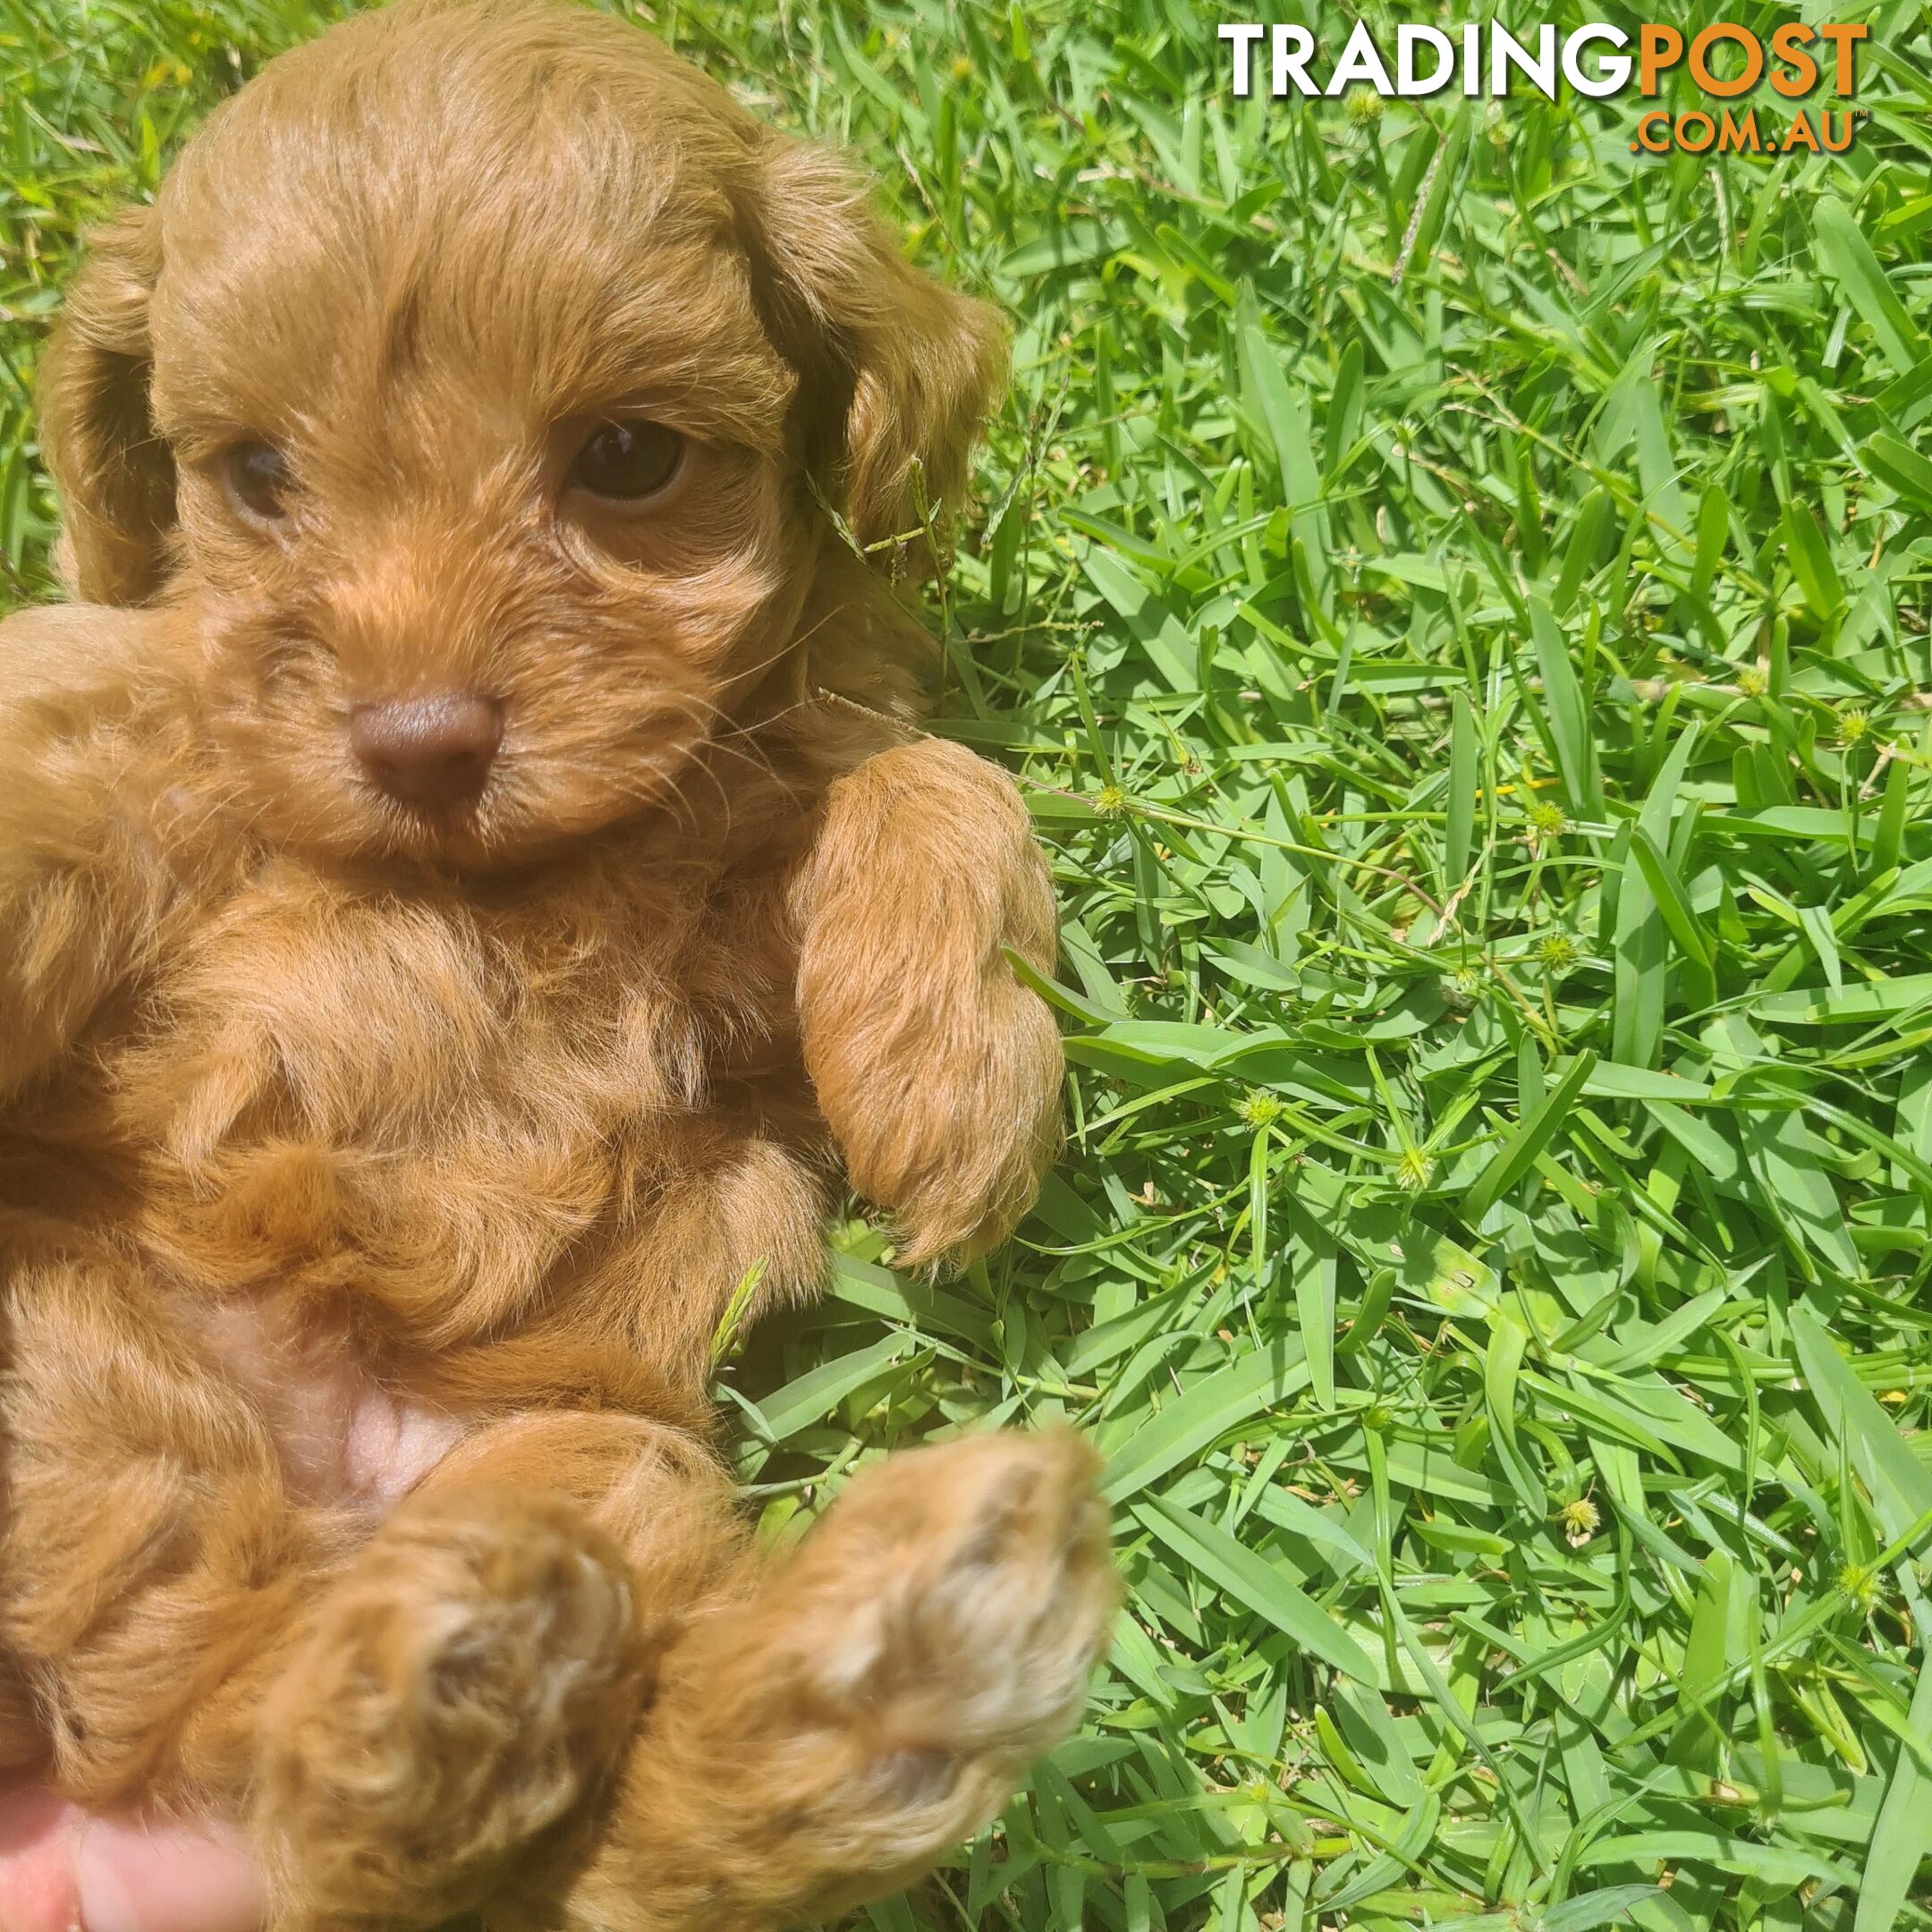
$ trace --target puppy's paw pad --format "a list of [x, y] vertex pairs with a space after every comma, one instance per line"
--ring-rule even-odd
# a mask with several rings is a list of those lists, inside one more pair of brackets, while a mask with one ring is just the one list
[[420, 1504], [391, 1520], [317, 1611], [309, 1639], [264, 1707], [260, 1810], [301, 1897], [357, 1910], [433, 1913], [470, 1904], [493, 1868], [569, 1818], [587, 1792], [606, 1775], [629, 1732], [643, 1690], [643, 1649], [628, 1571], [615, 1547], [566, 1504], [526, 1496], [468, 1497], [454, 1504]]

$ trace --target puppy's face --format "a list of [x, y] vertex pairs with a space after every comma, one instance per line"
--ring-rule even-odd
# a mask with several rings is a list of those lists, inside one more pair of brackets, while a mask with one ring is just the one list
[[[902, 520], [909, 493], [943, 498], [993, 376], [997, 337], [980, 311], [906, 271], [820, 157], [775, 140], [645, 37], [588, 12], [422, 2], [356, 21], [275, 64], [212, 122], [179, 163], [138, 243], [145, 417], [173, 474], [157, 585], [193, 614], [209, 707], [249, 809], [269, 836], [346, 852], [504, 864], [641, 810], [682, 809], [698, 748], [752, 716], [784, 678], [825, 533], [812, 488], [826, 452], [855, 522]], [[48, 424], [88, 595], [87, 425], [66, 427], [56, 405]], [[100, 488], [96, 573], [124, 556], [128, 505]], [[862, 429], [897, 403], [907, 420]], [[879, 502], [859, 499], [870, 462]]]
[[513, 854], [675, 796], [691, 754], [783, 652], [808, 580], [814, 540], [787, 420], [796, 378], [763, 333], [722, 199], [648, 166], [602, 169], [570, 129], [538, 131], [502, 189], [425, 169], [328, 208], [313, 179], [270, 179], [253, 196], [265, 246], [237, 245], [245, 216], [191, 173], [152, 307], [153, 412], [177, 464], [180, 530], [209, 649], [208, 691], [255, 803], [286, 837], [362, 849], [432, 849], [470, 860]]

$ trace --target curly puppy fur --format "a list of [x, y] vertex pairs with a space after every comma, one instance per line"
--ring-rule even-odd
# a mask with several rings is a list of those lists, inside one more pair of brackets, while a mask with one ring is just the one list
[[[252, 1818], [285, 1927], [416, 1928], [470, 1908], [511, 1928], [755, 1932], [893, 1889], [976, 1826], [1074, 1716], [1114, 1600], [1089, 1455], [1070, 1438], [993, 1436], [886, 1461], [788, 1556], [750, 1550], [702, 1436], [713, 1335], [753, 1270], [766, 1305], [812, 1293], [838, 1171], [896, 1217], [909, 1259], [956, 1258], [999, 1239], [1027, 1205], [1057, 1141], [1060, 1056], [1050, 1019], [1006, 961], [1052, 962], [1047, 875], [1008, 779], [915, 727], [933, 646], [894, 595], [963, 487], [970, 443], [1004, 366], [995, 317], [905, 266], [843, 162], [765, 129], [645, 35], [601, 14], [519, 0], [402, 0], [279, 59], [214, 116], [158, 194], [99, 234], [43, 369], [44, 449], [63, 494], [72, 602], [0, 625], [0, 1758], [84, 1802], [218, 1807]], [[460, 724], [470, 788], [412, 798], [357, 733], [398, 715]], [[613, 420], [680, 453], [668, 476], [628, 496], [586, 483], [585, 453]]]

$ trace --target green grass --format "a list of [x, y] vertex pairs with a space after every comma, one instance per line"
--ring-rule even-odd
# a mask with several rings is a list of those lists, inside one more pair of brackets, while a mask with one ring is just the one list
[[[1021, 772], [1057, 862], [1074, 1130], [1065, 1161], [1016, 1245], [954, 1284], [898, 1279], [858, 1222], [823, 1307], [758, 1338], [731, 1375], [746, 1476], [776, 1528], [866, 1455], [965, 1423], [1075, 1420], [1106, 1447], [1130, 1601], [1088, 1724], [968, 1858], [869, 1919], [880, 1928], [1596, 1927], [1883, 1928], [1932, 1924], [1932, 1679], [1919, 1675], [1932, 1617], [1932, 461], [1916, 452], [1932, 406], [1932, 47], [1912, 0], [1868, 4], [1868, 124], [1849, 157], [1756, 162], [1632, 157], [1633, 105], [1231, 103], [1209, 16], [1177, 0], [721, 4], [638, 11], [767, 113], [857, 147], [884, 173], [917, 250], [1015, 315], [1017, 381], [980, 468], [981, 511], [946, 589], [951, 731]], [[81, 219], [154, 174], [204, 105], [314, 17], [305, 7], [1, 0], [0, 534], [16, 579], [38, 582], [51, 518], [27, 428], [32, 360]]]

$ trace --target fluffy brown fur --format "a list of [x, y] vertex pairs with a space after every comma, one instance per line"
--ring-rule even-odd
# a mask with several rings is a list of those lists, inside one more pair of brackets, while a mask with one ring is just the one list
[[[1113, 1602], [1089, 1456], [1069, 1438], [990, 1436], [886, 1461], [783, 1559], [750, 1551], [701, 1436], [711, 1338], [752, 1268], [765, 1304], [813, 1292], [840, 1163], [923, 1263], [996, 1241], [1025, 1207], [1057, 1140], [1058, 1042], [1004, 951], [1050, 963], [1047, 877], [1009, 780], [913, 725], [930, 649], [876, 561], [917, 566], [1004, 365], [994, 317], [904, 266], [842, 162], [766, 131], [644, 35], [595, 13], [512, 0], [404, 0], [279, 60], [219, 112], [145, 208], [100, 235], [44, 369], [45, 448], [64, 496], [72, 603], [0, 626], [0, 1309], [4, 1320], [0, 1755], [80, 1800], [246, 1809], [290, 1927], [416, 1927], [470, 1907], [515, 1928], [762, 1929], [894, 1888], [977, 1826], [1074, 1716]], [[429, 808], [398, 798], [353, 747], [358, 708], [455, 694], [501, 729], [480, 792]], [[586, 490], [577, 453], [611, 418], [676, 431], [682, 467], [642, 504]], [[237, 483], [248, 445], [280, 453], [267, 507]]]

